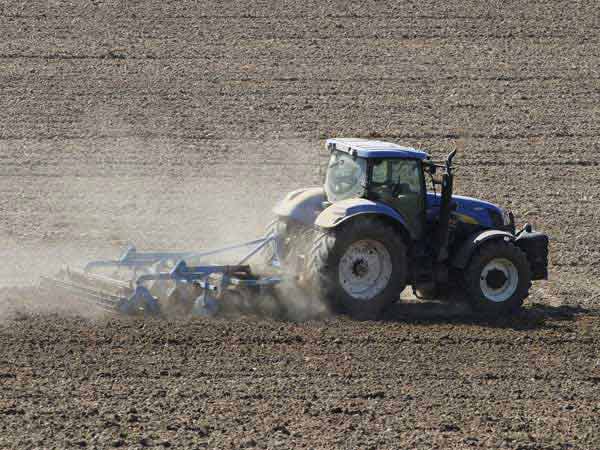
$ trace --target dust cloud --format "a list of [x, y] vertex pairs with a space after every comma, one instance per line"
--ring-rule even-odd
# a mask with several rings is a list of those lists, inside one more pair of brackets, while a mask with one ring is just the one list
[[[112, 139], [92, 152], [77, 147], [58, 152], [59, 159], [25, 189], [24, 196], [30, 199], [15, 215], [11, 236], [0, 250], [0, 255], [5, 264], [0, 267], [0, 318], [11, 317], [20, 312], [38, 313], [80, 314], [89, 312], [64, 299], [37, 291], [40, 276], [51, 276], [65, 266], [82, 268], [89, 260], [117, 258], [124, 248], [134, 244], [139, 251], [197, 251], [215, 248], [261, 237], [267, 225], [274, 217], [271, 211], [274, 204], [290, 190], [320, 184], [318, 165], [321, 143], [289, 140], [266, 142], [222, 141], [213, 150], [176, 144], [163, 139], [144, 141], [137, 138]], [[289, 280], [277, 288], [277, 300], [283, 303], [287, 319], [304, 320], [323, 315], [327, 309]], [[236, 252], [214, 259], [220, 263], [237, 263], [242, 253]], [[260, 267], [260, 254], [250, 261], [253, 270]], [[26, 220], [27, 213], [32, 215], [36, 223], [35, 230]], [[85, 155], [75, 161], [59, 155]], [[314, 162], [307, 163], [306, 152], [315, 154]], [[60, 173], [51, 173], [60, 166]]]

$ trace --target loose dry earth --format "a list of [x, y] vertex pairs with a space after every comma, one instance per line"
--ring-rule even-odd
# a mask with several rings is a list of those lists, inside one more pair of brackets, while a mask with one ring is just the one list
[[520, 222], [530, 221], [551, 235], [551, 280], [536, 284], [523, 316], [487, 324], [460, 307], [421, 303], [398, 304], [387, 323], [357, 323], [341, 318], [292, 323], [269, 319], [164, 321], [94, 318], [86, 311], [68, 312], [50, 298], [32, 298], [28, 290], [4, 289], [0, 303], [0, 448], [148, 447], [199, 448], [428, 448], [600, 449], [600, 232], [600, 141], [600, 40], [597, 5], [594, 1], [428, 2], [303, 2], [107, 1], [71, 2], [55, 0], [0, 2], [0, 286], [27, 285], [65, 263], [80, 263], [94, 256], [114, 256], [127, 241], [144, 248], [198, 248], [255, 236], [270, 219], [269, 207], [285, 191], [319, 182], [318, 165], [325, 136], [373, 136], [424, 147], [441, 158], [452, 141], [460, 146], [458, 191], [511, 207]]

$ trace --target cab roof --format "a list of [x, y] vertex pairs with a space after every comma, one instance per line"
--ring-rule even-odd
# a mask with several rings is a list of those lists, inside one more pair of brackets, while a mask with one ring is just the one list
[[326, 145], [329, 150], [338, 150], [364, 158], [395, 158], [418, 159], [422, 160], [430, 158], [428, 153], [410, 147], [406, 147], [393, 143], [357, 138], [335, 138], [326, 140]]

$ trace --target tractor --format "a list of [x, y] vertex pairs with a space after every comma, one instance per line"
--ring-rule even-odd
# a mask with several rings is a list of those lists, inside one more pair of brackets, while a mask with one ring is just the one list
[[296, 273], [303, 273], [302, 278], [334, 309], [358, 319], [374, 319], [382, 317], [388, 306], [399, 299], [401, 293], [409, 284], [417, 298], [424, 299], [466, 299], [475, 311], [492, 316], [514, 313], [520, 309], [534, 280], [547, 279], [548, 237], [527, 224], [516, 233], [513, 213], [486, 201], [453, 194], [453, 159], [457, 150], [452, 151], [443, 162], [434, 162], [426, 152], [386, 142], [362, 139], [337, 138], [325, 141], [330, 154], [323, 186], [296, 190], [287, 194], [274, 208], [276, 219], [268, 230], [275, 238], [264, 251], [268, 262]]

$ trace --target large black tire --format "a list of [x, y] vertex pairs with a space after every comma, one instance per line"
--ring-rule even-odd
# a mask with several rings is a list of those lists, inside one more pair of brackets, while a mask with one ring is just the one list
[[529, 290], [531, 286], [531, 274], [529, 264], [526, 255], [515, 245], [511, 242], [501, 241], [494, 241], [484, 245], [475, 252], [466, 268], [464, 275], [465, 286], [470, 303], [475, 310], [484, 314], [495, 317], [516, 312], [521, 308], [524, 300], [529, 294]]
[[[395, 228], [377, 219], [364, 217], [355, 219], [330, 230], [320, 230], [316, 231], [307, 263], [307, 270], [311, 284], [319, 296], [325, 300], [335, 311], [345, 313], [358, 320], [374, 320], [379, 318], [386, 307], [399, 298], [400, 294], [406, 285], [407, 261], [407, 249], [402, 237]], [[348, 263], [350, 256], [345, 254], [348, 250], [355, 247], [361, 241], [374, 242], [376, 246], [385, 248], [390, 256], [391, 266], [391, 275], [380, 291], [370, 298], [358, 298], [352, 295], [342, 285], [345, 280], [340, 280], [341, 273], [340, 264], [345, 256], [344, 264], [354, 267], [363, 263], [361, 271], [365, 272], [364, 263], [358, 259], [354, 262]], [[370, 276], [367, 265], [366, 276]], [[374, 267], [384, 267], [382, 263]], [[358, 279], [363, 275], [356, 273]]]

